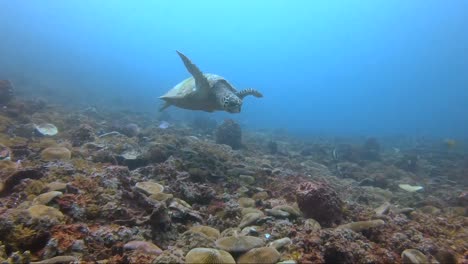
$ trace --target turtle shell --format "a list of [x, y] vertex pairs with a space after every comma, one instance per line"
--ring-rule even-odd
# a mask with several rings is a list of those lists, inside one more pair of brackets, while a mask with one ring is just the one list
[[[175, 100], [196, 97], [200, 91], [195, 84], [195, 78], [191, 77], [184, 80], [171, 89], [167, 93], [160, 97], [162, 99], [168, 99]], [[222, 77], [218, 75], [212, 74], [203, 74], [207, 78], [210, 85], [209, 89], [212, 90], [217, 82], [223, 82], [227, 84], [226, 86], [231, 92], [236, 93], [237, 91], [233, 86]]]

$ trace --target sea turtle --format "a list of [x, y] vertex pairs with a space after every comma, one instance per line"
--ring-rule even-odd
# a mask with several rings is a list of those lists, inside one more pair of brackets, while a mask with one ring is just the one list
[[223, 77], [213, 74], [203, 74], [198, 67], [194, 64], [181, 52], [177, 51], [189, 73], [193, 76], [183, 81], [178, 84], [164, 95], [159, 98], [165, 101], [165, 104], [161, 107], [160, 112], [168, 107], [174, 105], [181, 108], [193, 110], [200, 110], [208, 112], [212, 112], [217, 110], [224, 111], [231, 113], [239, 113], [243, 102], [243, 98], [249, 95], [257, 97], [264, 97], [261, 93], [253, 89], [246, 89], [238, 91], [227, 81]]

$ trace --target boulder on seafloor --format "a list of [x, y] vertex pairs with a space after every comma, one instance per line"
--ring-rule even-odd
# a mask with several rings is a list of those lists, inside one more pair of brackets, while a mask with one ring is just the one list
[[[28, 178], [33, 179], [38, 179], [43, 177], [44, 173], [40, 170], [36, 168], [30, 168], [32, 169], [27, 169], [15, 171], [15, 172], [9, 175], [5, 175], [7, 176], [4, 180], [0, 178], [0, 195], [3, 196], [11, 193], [12, 192], [14, 187], [19, 184], [23, 180]], [[1, 163], [5, 162], [7, 161], [1, 161], [3, 162]], [[1, 173], [0, 176], [2, 176]]]
[[298, 186], [296, 193], [296, 197], [298, 205], [305, 217], [317, 220], [322, 226], [329, 227], [334, 224], [340, 222], [342, 218], [342, 211], [343, 203], [331, 186], [323, 182], [303, 182]]
[[41, 152], [41, 157], [42, 159], [47, 161], [58, 160], [67, 160], [71, 159], [71, 151], [64, 147], [48, 147]]
[[348, 229], [352, 230], [355, 232], [359, 232], [379, 227], [384, 225], [386, 223], [382, 220], [378, 219], [377, 220], [361, 221], [353, 222], [346, 224], [341, 225], [336, 228]]
[[379, 143], [376, 138], [371, 137], [366, 140], [362, 146], [360, 151], [360, 155], [361, 159], [366, 160], [370, 160], [375, 161], [380, 160], [380, 150], [381, 148]]
[[229, 145], [230, 146], [234, 149], [240, 149], [242, 146], [242, 133], [240, 125], [235, 122], [234, 120], [230, 119], [226, 119], [217, 129], [215, 135], [216, 139], [216, 143], [221, 144]]
[[219, 263], [234, 264], [236, 263], [233, 257], [227, 251], [210, 248], [204, 248], [198, 247], [190, 250], [185, 257], [185, 263], [190, 264], [200, 264]]
[[12, 83], [8, 80], [0, 80], [0, 104], [5, 104], [9, 102], [13, 99], [13, 87]]
[[88, 142], [94, 141], [96, 138], [95, 132], [94, 128], [87, 124], [82, 124], [76, 129], [71, 132], [71, 141], [73, 146], [80, 146]]
[[429, 261], [428, 259], [423, 253], [416, 249], [407, 249], [403, 251], [401, 255], [402, 261], [403, 264], [418, 264], [429, 263]]
[[259, 263], [269, 264], [273, 264], [278, 262], [281, 256], [280, 254], [275, 248], [271, 247], [260, 247], [258, 248], [254, 248], [243, 254], [238, 258], [237, 262], [240, 263], [252, 264]]

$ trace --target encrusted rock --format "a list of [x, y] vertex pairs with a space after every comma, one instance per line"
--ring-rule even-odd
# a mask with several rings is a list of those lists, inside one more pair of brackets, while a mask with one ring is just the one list
[[238, 202], [240, 206], [246, 208], [251, 207], [255, 207], [255, 200], [252, 199], [247, 197], [243, 197], [239, 198]]
[[141, 191], [148, 195], [152, 195], [157, 194], [163, 192], [164, 188], [165, 187], [160, 184], [155, 182], [149, 181], [145, 181], [147, 182], [140, 182], [136, 183], [135, 188], [136, 186], [137, 190]]
[[56, 160], [67, 160], [71, 159], [71, 151], [64, 147], [48, 147], [41, 152], [41, 157], [42, 159], [47, 161]]
[[403, 251], [401, 255], [402, 261], [403, 264], [422, 264], [429, 263], [429, 261], [427, 257], [421, 252], [419, 250], [413, 249], [407, 249]]
[[304, 222], [304, 227], [306, 230], [310, 230], [310, 232], [315, 233], [320, 231], [321, 230], [321, 226], [316, 220], [312, 219], [306, 219]]
[[220, 237], [220, 233], [219, 230], [216, 229], [209, 226], [197, 225], [199, 226], [194, 226], [190, 228], [190, 231], [203, 233], [204, 234], [209, 237], [213, 239], [217, 239]]
[[66, 190], [67, 186], [67, 184], [66, 183], [58, 182], [51, 182], [46, 185], [47, 189], [47, 190], [52, 191], [62, 191]]
[[252, 212], [254, 213], [248, 213], [244, 215], [242, 219], [240, 225], [239, 223], [239, 228], [243, 228], [250, 225], [254, 224], [260, 219], [265, 216], [264, 215], [263, 213], [258, 213]]
[[240, 125], [235, 122], [234, 120], [230, 119], [226, 119], [223, 123], [223, 124], [218, 127], [215, 134], [216, 138], [216, 143], [221, 144], [225, 144], [230, 146], [234, 149], [240, 149], [242, 146], [242, 133]]
[[301, 214], [300, 210], [295, 208], [295, 207], [288, 205], [277, 205], [279, 206], [275, 206], [271, 209], [276, 210], [280, 210], [286, 212], [290, 214], [290, 216], [296, 217], [300, 217], [301, 215]]
[[258, 213], [263, 215], [263, 212], [261, 210], [254, 208], [249, 207], [247, 208], [242, 208], [241, 213], [242, 216], [244, 216], [249, 213]]
[[322, 226], [329, 227], [333, 224], [341, 221], [342, 217], [342, 209], [343, 203], [334, 190], [327, 184], [323, 182], [302, 182], [299, 186], [296, 192], [296, 196], [299, 208], [303, 212], [305, 217], [317, 220]]
[[267, 215], [272, 216], [278, 218], [287, 218], [291, 215], [289, 213], [278, 209], [266, 209], [265, 211]]
[[356, 232], [362, 232], [362, 231], [370, 229], [379, 227], [384, 225], [386, 223], [382, 220], [379, 219], [377, 220], [361, 221], [353, 222], [346, 224], [341, 225], [336, 228], [344, 228], [352, 230]]
[[147, 254], [156, 255], [162, 254], [162, 250], [157, 246], [151, 242], [145, 241], [138, 241], [134, 240], [134, 241], [127, 242], [123, 247], [124, 250], [139, 250]]
[[240, 182], [246, 185], [250, 185], [254, 183], [255, 182], [255, 178], [249, 175], [239, 175], [239, 178]]
[[31, 262], [31, 264], [52, 264], [69, 263], [73, 263], [79, 260], [78, 259], [78, 258], [74, 256], [58, 256], [54, 257], [40, 261]]
[[251, 250], [240, 256], [237, 262], [239, 263], [254, 264], [259, 263], [272, 264], [277, 263], [281, 256], [280, 254], [275, 248], [271, 247], [262, 247], [258, 248], [255, 248]]
[[[19, 184], [22, 180], [29, 178], [30, 179], [37, 179], [41, 178], [45, 175], [44, 174], [41, 170], [32, 168], [34, 169], [30, 169], [20, 170], [15, 172], [8, 177], [3, 181], [0, 181], [0, 194], [3, 195], [8, 194], [12, 192], [14, 187]], [[3, 162], [8, 162], [6, 161], [0, 161]]]
[[88, 142], [94, 141], [96, 137], [95, 132], [95, 131], [91, 126], [86, 124], [82, 124], [76, 129], [71, 133], [71, 141], [74, 147], [75, 146], [80, 146]]
[[63, 219], [64, 215], [58, 210], [52, 207], [38, 204], [39, 205], [34, 205], [29, 208], [28, 209], [29, 214], [32, 218], [41, 219], [43, 218], [56, 220], [59, 221]]
[[182, 251], [187, 252], [194, 248], [214, 248], [215, 244], [215, 240], [209, 237], [202, 233], [198, 232], [194, 232], [189, 230], [180, 235], [175, 245], [176, 246], [182, 250]]
[[373, 211], [375, 212], [377, 216], [381, 216], [387, 214], [390, 208], [391, 204], [388, 202], [386, 202], [384, 203]]
[[35, 198], [34, 197], [33, 204], [40, 204], [45, 205], [47, 204], [55, 198], [63, 195], [63, 193], [58, 191], [52, 191], [45, 193], [41, 194]]
[[219, 263], [234, 264], [236, 263], [234, 259], [227, 251], [210, 248], [194, 248], [189, 251], [185, 257], [185, 263], [190, 264], [206, 264]]
[[292, 242], [290, 238], [286, 237], [284, 238], [278, 239], [273, 241], [268, 244], [269, 247], [273, 247], [278, 250], [286, 246], [288, 246], [292, 244]]
[[239, 253], [246, 252], [254, 248], [260, 247], [264, 245], [264, 241], [261, 239], [256, 237], [250, 236], [239, 236], [235, 235], [233, 236], [225, 237], [219, 238], [221, 239], [216, 240], [216, 247], [223, 250], [233, 253]]

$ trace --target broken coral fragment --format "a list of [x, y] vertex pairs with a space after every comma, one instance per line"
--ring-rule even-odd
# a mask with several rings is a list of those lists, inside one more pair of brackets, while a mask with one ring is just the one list
[[409, 192], [415, 192], [423, 189], [423, 187], [421, 186], [415, 186], [407, 184], [400, 184], [397, 186], [402, 189]]
[[43, 123], [41, 124], [34, 124], [35, 129], [42, 135], [47, 136], [52, 136], [57, 134], [58, 132], [58, 130], [56, 126], [50, 123]]
[[145, 181], [147, 182], [140, 182], [136, 183], [135, 187], [140, 191], [147, 194], [148, 195], [152, 195], [157, 194], [163, 192], [164, 188], [162, 185], [155, 182], [149, 181]]

